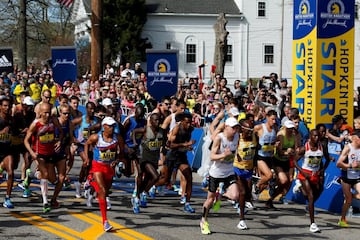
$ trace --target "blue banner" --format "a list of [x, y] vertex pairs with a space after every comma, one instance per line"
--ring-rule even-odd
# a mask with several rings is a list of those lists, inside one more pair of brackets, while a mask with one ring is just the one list
[[162, 97], [167, 96], [171, 96], [176, 94], [178, 85], [178, 50], [146, 50], [147, 60], [147, 89], [151, 96], [159, 102], [161, 101]]
[[77, 65], [76, 48], [72, 46], [68, 46], [70, 47], [52, 47], [52, 63], [53, 77], [56, 83], [60, 84], [62, 86], [64, 82], [69, 80], [73, 82], [74, 81], [76, 80], [77, 76]]
[[204, 132], [203, 128], [194, 128], [193, 133], [192, 131], [191, 139], [193, 139], [196, 141], [194, 145], [193, 146], [193, 150], [187, 152], [187, 157], [189, 165], [194, 169], [199, 169], [201, 165], [202, 155], [202, 149], [201, 149], [204, 142], [203, 137], [204, 139]]

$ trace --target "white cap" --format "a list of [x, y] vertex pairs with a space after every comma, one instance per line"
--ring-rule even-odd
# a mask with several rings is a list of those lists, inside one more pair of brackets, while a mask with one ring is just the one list
[[35, 105], [33, 100], [30, 96], [26, 96], [23, 100], [23, 104], [27, 105], [31, 105], [31, 106]]
[[113, 104], [111, 99], [109, 98], [104, 98], [102, 101], [101, 105], [105, 106], [109, 106]]
[[238, 116], [240, 113], [237, 107], [231, 107], [229, 111], [229, 114], [230, 112], [232, 116]]
[[287, 128], [295, 128], [295, 124], [290, 120], [286, 120], [284, 123], [284, 126]]
[[225, 125], [232, 127], [239, 125], [240, 125], [238, 121], [233, 117], [229, 117], [225, 122]]
[[210, 89], [210, 92], [216, 93], [217, 92], [215, 88], [211, 88], [213, 89]]
[[110, 126], [116, 124], [116, 121], [111, 117], [105, 117], [102, 121], [101, 125], [104, 126], [102, 125], [106, 125], [105, 124]]

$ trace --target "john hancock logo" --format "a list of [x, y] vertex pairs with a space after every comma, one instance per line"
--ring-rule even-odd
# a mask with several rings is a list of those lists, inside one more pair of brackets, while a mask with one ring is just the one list
[[307, 26], [311, 28], [312, 26], [312, 21], [314, 18], [314, 14], [315, 13], [311, 12], [309, 0], [302, 0], [299, 5], [298, 13], [296, 14], [295, 15], [295, 21], [297, 22], [296, 29], [299, 29], [301, 25], [302, 26]]
[[158, 82], [167, 83], [173, 84], [173, 78], [175, 78], [177, 74], [176, 71], [171, 71], [171, 65], [168, 60], [164, 59], [159, 59], [155, 62], [154, 66], [154, 70], [153, 71], [149, 71], [148, 75], [149, 77], [153, 77], [153, 79], [150, 83], [151, 87], [154, 83]]
[[331, 25], [341, 26], [345, 28], [348, 26], [346, 24], [349, 19], [350, 21], [351, 16], [349, 13], [345, 13], [345, 7], [342, 1], [340, 0], [330, 0], [327, 6], [327, 12], [325, 13], [321, 13], [319, 18], [326, 19], [326, 21], [323, 25], [322, 27], [325, 28]]

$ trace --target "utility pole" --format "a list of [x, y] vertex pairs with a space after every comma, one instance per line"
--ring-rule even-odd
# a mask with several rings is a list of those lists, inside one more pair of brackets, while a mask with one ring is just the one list
[[92, 73], [91, 80], [95, 82], [98, 78], [100, 73], [102, 73], [102, 33], [101, 35], [102, 29], [102, 7], [103, 1], [101, 0], [91, 0], [91, 10], [92, 8], [91, 21], [92, 26], [91, 29], [91, 75]]
[[19, 66], [22, 71], [26, 71], [27, 69], [27, 34], [26, 5], [26, 0], [20, 0], [20, 5], [19, 24], [18, 42], [19, 56]]

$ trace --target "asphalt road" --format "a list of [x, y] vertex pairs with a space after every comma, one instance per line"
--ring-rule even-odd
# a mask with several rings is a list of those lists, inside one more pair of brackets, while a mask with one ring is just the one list
[[[165, 191], [165, 196], [158, 196], [154, 199], [149, 199], [148, 208], [142, 208], [140, 214], [133, 214], [130, 200], [133, 187], [133, 178], [122, 178], [114, 182], [113, 191], [111, 195], [112, 208], [108, 213], [108, 219], [115, 229], [110, 233], [104, 233], [101, 224], [101, 215], [96, 201], [92, 208], [88, 208], [84, 199], [76, 199], [74, 189], [62, 191], [59, 198], [61, 207], [46, 214], [42, 213], [42, 208], [40, 190], [36, 182], [32, 186], [32, 197], [26, 199], [22, 197], [22, 190], [15, 185], [13, 192], [12, 199], [15, 209], [0, 208], [0, 239], [131, 239], [177, 239], [181, 240], [192, 239], [245, 239], [249, 240], [256, 239], [358, 239], [360, 232], [360, 218], [349, 218], [350, 228], [342, 229], [337, 226], [339, 216], [320, 209], [314, 219], [323, 232], [319, 233], [309, 233], [309, 217], [305, 210], [305, 206], [294, 203], [284, 204], [275, 204], [277, 211], [265, 209], [263, 202], [255, 202], [256, 210], [249, 210], [246, 216], [246, 221], [249, 229], [241, 231], [236, 228], [239, 220], [236, 211], [229, 202], [223, 201], [222, 206], [218, 212], [211, 212], [209, 218], [210, 227], [213, 233], [209, 235], [202, 235], [199, 226], [199, 221], [201, 217], [202, 205], [206, 197], [206, 191], [200, 188], [201, 178], [194, 172], [194, 189], [191, 205], [196, 209], [196, 214], [184, 213], [183, 206], [179, 202], [179, 197], [175, 191]], [[6, 183], [1, 178], [0, 183], [0, 198], [3, 202]], [[79, 169], [79, 159], [71, 172], [71, 177], [74, 179]], [[20, 171], [16, 171], [16, 176], [18, 181]], [[50, 197], [53, 189], [50, 187]]]

